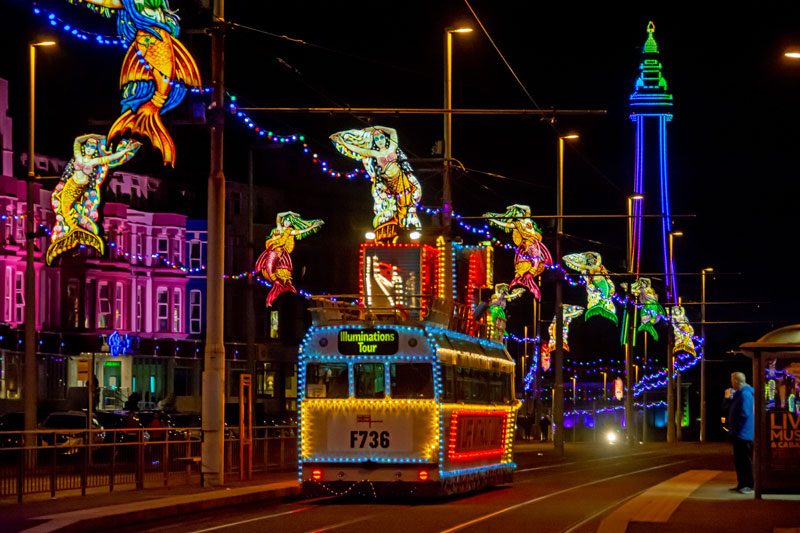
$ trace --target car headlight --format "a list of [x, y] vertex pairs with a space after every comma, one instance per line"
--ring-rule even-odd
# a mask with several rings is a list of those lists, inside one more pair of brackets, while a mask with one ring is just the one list
[[606, 433], [606, 438], [609, 443], [613, 443], [616, 442], [617, 438], [617, 433], [612, 431], [610, 431]]

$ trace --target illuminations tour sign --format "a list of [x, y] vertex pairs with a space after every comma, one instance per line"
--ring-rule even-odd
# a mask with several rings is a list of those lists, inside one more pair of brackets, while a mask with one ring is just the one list
[[363, 329], [344, 329], [339, 332], [338, 339], [338, 349], [341, 354], [346, 355], [392, 355], [396, 354], [399, 348], [399, 336], [398, 332], [393, 330]]

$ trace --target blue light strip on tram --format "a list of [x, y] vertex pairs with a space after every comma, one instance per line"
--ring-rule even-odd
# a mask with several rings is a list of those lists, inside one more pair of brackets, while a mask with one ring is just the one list
[[461, 470], [447, 471], [440, 471], [440, 477], [443, 478], [469, 474], [507, 468], [516, 469], [517, 465], [514, 463], [502, 463], [493, 465]]

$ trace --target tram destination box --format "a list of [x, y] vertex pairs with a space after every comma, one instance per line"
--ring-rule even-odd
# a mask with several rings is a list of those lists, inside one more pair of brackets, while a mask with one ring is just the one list
[[399, 347], [399, 334], [397, 331], [388, 329], [343, 329], [338, 332], [338, 350], [343, 355], [376, 355], [383, 356], [397, 354]]

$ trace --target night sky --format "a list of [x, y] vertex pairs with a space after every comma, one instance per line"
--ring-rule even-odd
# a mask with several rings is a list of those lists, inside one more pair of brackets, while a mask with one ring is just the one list
[[[674, 119], [668, 127], [672, 211], [676, 215], [674, 228], [685, 233], [674, 248], [679, 273], [678, 287], [685, 302], [700, 301], [700, 269], [711, 265], [719, 275], [708, 278], [708, 302], [771, 302], [758, 305], [709, 305], [708, 321], [751, 320], [751, 325], [709, 325], [709, 349], [718, 356], [779, 326], [797, 322], [793, 253], [798, 205], [798, 124], [800, 64], [783, 59], [784, 48], [800, 41], [800, 5], [784, 2], [738, 10], [727, 3], [700, 13], [694, 4], [671, 3], [601, 4], [563, 3], [559, 6], [473, 0], [473, 8], [539, 107], [608, 110], [607, 116], [560, 119], [552, 126], [534, 117], [455, 117], [452, 154], [472, 171], [455, 177], [455, 210], [468, 217], [505, 209], [510, 203], [530, 204], [535, 215], [555, 213], [556, 135], [576, 130], [582, 137], [566, 151], [564, 211], [568, 214], [625, 214], [625, 197], [632, 192], [634, 134], [628, 108], [649, 20], [654, 20], [665, 76], [675, 100]], [[530, 108], [534, 106], [500, 59], [462, 1], [354, 3], [332, 2], [228, 2], [227, 20], [271, 33], [307, 41], [303, 44], [238, 27], [227, 38], [227, 85], [243, 105], [269, 106], [442, 107], [443, 38], [446, 26], [469, 25], [477, 31], [454, 37], [453, 107]], [[90, 131], [104, 131], [119, 114], [118, 75], [124, 49], [75, 40], [32, 13], [30, 1], [4, 0], [0, 77], [10, 79], [16, 150], [25, 150], [27, 41], [45, 36], [56, 37], [59, 47], [39, 53], [37, 152], [67, 159], [74, 136]], [[315, 206], [336, 201], [327, 210], [359, 223], [337, 226], [335, 217], [298, 257], [309, 264], [303, 283], [311, 291], [349, 292], [356, 286], [327, 287], [324, 262], [343, 254], [356, 255], [353, 247], [372, 220], [368, 183], [330, 183], [335, 179], [313, 170], [295, 144], [258, 156], [256, 183], [283, 188], [274, 160], [303, 167], [303, 189], [290, 194], [292, 205], [278, 206], [316, 219]], [[442, 130], [440, 117], [394, 116], [383, 118], [253, 113], [254, 121], [280, 134], [302, 133], [332, 167], [346, 172], [360, 165], [337, 154], [326, 137], [331, 133], [372, 123], [395, 127], [423, 186], [423, 203], [433, 207], [440, 203], [441, 171], [427, 159]], [[191, 97], [165, 118], [178, 146], [177, 169], [162, 169], [158, 154], [148, 146], [124, 170], [153, 174], [204, 194], [208, 167], [208, 131], [201, 126], [175, 123], [191, 117]], [[619, 271], [626, 241], [623, 220], [566, 221], [564, 252], [599, 250], [611, 271]], [[209, 38], [201, 31], [210, 19], [197, 2], [172, 0], [183, 20], [181, 39], [197, 58], [205, 83], [210, 83]], [[228, 179], [244, 181], [246, 148], [258, 138], [232, 118], [226, 131], [225, 171]], [[85, 30], [115, 34], [115, 22], [63, 1], [44, 1], [39, 4]], [[521, 324], [530, 320], [530, 297], [510, 306], [511, 330], [521, 334]], [[645, 260], [659, 266], [661, 239], [654, 231], [644, 245]], [[498, 253], [498, 281], [510, 280], [512, 254]], [[586, 326], [575, 329], [575, 347], [596, 342]], [[552, 279], [544, 281], [544, 317], [552, 314]], [[547, 245], [554, 248], [552, 223], [541, 219]], [[584, 291], [568, 289], [568, 303], [585, 303]], [[616, 333], [599, 326], [596, 335], [614, 345]], [[656, 181], [645, 186], [654, 195], [647, 211], [657, 208]], [[687, 305], [690, 319], [699, 321], [699, 306]], [[466, 243], [478, 242], [476, 236], [460, 231]]]

